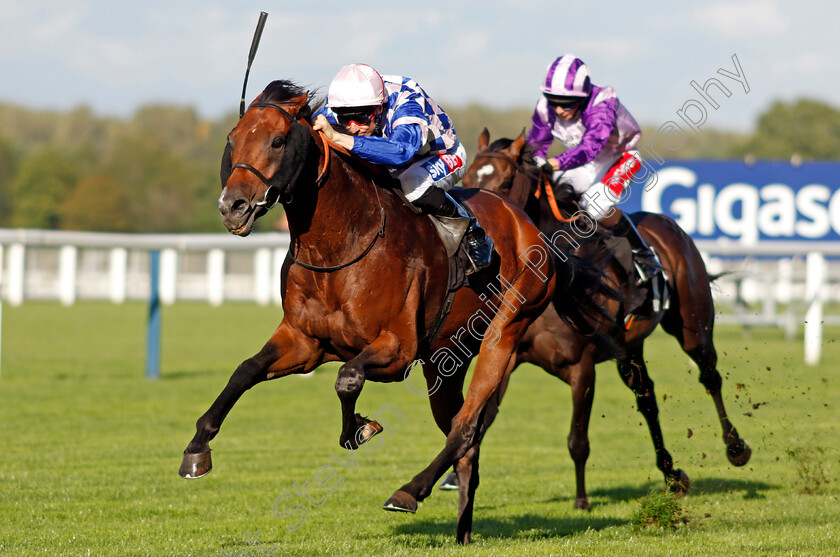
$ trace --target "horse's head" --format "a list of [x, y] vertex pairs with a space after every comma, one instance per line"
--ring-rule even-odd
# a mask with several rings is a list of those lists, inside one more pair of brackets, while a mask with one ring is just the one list
[[302, 174], [315, 145], [308, 120], [311, 115], [307, 92], [288, 81], [273, 81], [250, 106], [234, 129], [229, 133], [222, 161], [220, 174], [223, 190], [218, 203], [223, 222], [231, 233], [244, 236], [251, 232], [255, 221], [269, 210], [276, 202], [291, 203], [303, 180]]
[[479, 136], [478, 151], [471, 166], [467, 170], [462, 180], [464, 186], [469, 188], [476, 187], [496, 192], [508, 197], [518, 206], [523, 208], [538, 186], [539, 170], [533, 162], [529, 147], [526, 143], [524, 131], [514, 140], [502, 138], [489, 144], [489, 131], [485, 128]]

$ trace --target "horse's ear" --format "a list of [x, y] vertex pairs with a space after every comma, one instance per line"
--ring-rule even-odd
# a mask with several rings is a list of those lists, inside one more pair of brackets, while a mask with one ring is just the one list
[[480, 134], [478, 140], [478, 150], [483, 151], [487, 149], [489, 145], [489, 130], [485, 127]]
[[307, 103], [308, 99], [308, 92], [304, 92], [303, 94], [293, 98], [288, 101], [289, 104], [293, 105], [294, 108], [289, 112], [293, 114], [297, 114]]
[[514, 140], [508, 149], [509, 153], [514, 160], [518, 160], [521, 152], [525, 144], [525, 137], [526, 139], [524, 128], [522, 133]]
[[232, 172], [232, 148], [230, 142], [228, 141], [224, 150], [221, 162], [220, 172], [220, 176], [222, 187], [225, 187]]

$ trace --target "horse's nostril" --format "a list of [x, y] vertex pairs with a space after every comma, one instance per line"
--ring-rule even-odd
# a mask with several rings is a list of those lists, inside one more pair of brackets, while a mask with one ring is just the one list
[[241, 214], [247, 211], [248, 204], [245, 200], [241, 199], [236, 199], [231, 206], [231, 213], [236, 214]]

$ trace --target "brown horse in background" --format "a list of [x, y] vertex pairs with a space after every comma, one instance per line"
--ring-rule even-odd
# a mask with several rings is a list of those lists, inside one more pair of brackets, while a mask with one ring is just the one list
[[[256, 220], [279, 200], [287, 213], [292, 244], [282, 270], [283, 320], [259, 353], [240, 364], [208, 411], [197, 420], [195, 436], [187, 446], [179, 472], [183, 478], [200, 478], [212, 469], [209, 443], [217, 434], [227, 414], [244, 392], [262, 381], [310, 372], [325, 362], [342, 361], [335, 387], [341, 403], [343, 426], [339, 443], [352, 450], [382, 430], [382, 425], [355, 413], [355, 405], [365, 381], [392, 382], [405, 380], [416, 362], [422, 363], [434, 419], [446, 436], [445, 446], [428, 467], [394, 493], [385, 505], [386, 510], [414, 512], [449, 466], [455, 465], [466, 487], [458, 510], [457, 540], [466, 544], [470, 539], [474, 493], [478, 483], [478, 444], [488, 423], [486, 404], [504, 381], [521, 336], [551, 301], [555, 286], [554, 264], [534, 225], [522, 210], [500, 195], [484, 191], [468, 191], [466, 201], [496, 245], [491, 267], [470, 276], [469, 285], [457, 291], [442, 329], [433, 334], [448, 292], [449, 260], [430, 218], [414, 215], [393, 192], [376, 184], [370, 170], [353, 157], [340, 154], [309, 125], [312, 112], [307, 92], [288, 81], [274, 81], [261, 93], [229, 135], [221, 170], [223, 188], [218, 207], [228, 231], [243, 236], [250, 234]], [[477, 356], [472, 379], [464, 396], [464, 375], [473, 356]]]
[[[699, 366], [701, 383], [713, 399], [722, 428], [727, 457], [734, 466], [743, 466], [750, 460], [751, 450], [728, 419], [721, 394], [722, 379], [717, 369], [717, 356], [713, 342], [714, 310], [710, 286], [711, 281], [699, 252], [691, 239], [668, 216], [639, 212], [632, 217], [640, 233], [661, 258], [669, 284], [671, 295], [669, 308], [644, 318], [635, 318], [624, 328], [626, 305], [614, 299], [603, 298], [604, 310], [612, 319], [593, 323], [595, 328], [611, 336], [625, 352], [617, 361], [619, 375], [636, 396], [637, 408], [646, 420], [655, 449], [657, 466], [675, 491], [686, 491], [689, 486], [689, 478], [682, 470], [673, 468], [673, 459], [665, 446], [659, 422], [654, 386], [646, 368], [643, 351], [644, 341], [660, 323], [665, 331], [676, 338], [685, 352]], [[576, 508], [590, 509], [585, 487], [585, 464], [589, 454], [588, 428], [595, 387], [595, 364], [613, 358], [612, 354], [561, 316], [565, 310], [555, 302], [534, 322], [520, 342], [516, 355], [516, 365], [527, 362], [538, 366], [569, 384], [572, 388], [573, 410], [568, 446], [576, 471]], [[524, 208], [546, 237], [553, 238], [558, 230], [567, 230], [569, 225], [561, 226], [550, 207], [546, 187], [547, 179], [536, 165], [523, 133], [516, 140], [500, 139], [489, 145], [489, 133], [486, 128], [479, 137], [479, 151], [464, 177], [464, 185], [502, 193]], [[628, 277], [622, 266], [612, 261], [605, 270], [604, 277], [626, 300], [630, 300], [633, 277]], [[576, 247], [565, 245], [570, 256]], [[576, 212], [578, 207], [568, 207], [569, 214]]]

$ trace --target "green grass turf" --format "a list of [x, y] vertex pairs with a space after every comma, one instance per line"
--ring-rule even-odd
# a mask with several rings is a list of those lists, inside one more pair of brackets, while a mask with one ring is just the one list
[[[677, 464], [691, 476], [692, 492], [680, 500], [689, 522], [672, 531], [637, 532], [629, 522], [642, 497], [662, 486], [648, 434], [633, 398], [609, 363], [600, 366], [590, 432], [591, 448], [587, 478], [592, 512], [574, 510], [574, 471], [565, 446], [571, 408], [569, 387], [535, 368], [523, 366], [515, 374], [500, 413], [483, 446], [472, 546], [463, 549], [454, 543], [457, 494], [435, 491], [412, 516], [379, 509], [391, 493], [427, 465], [442, 446], [443, 438], [434, 425], [426, 402], [401, 384], [367, 384], [357, 408], [371, 416], [384, 404], [393, 404], [406, 418], [392, 421], [393, 435], [383, 434], [376, 451], [357, 451], [357, 469], [346, 468], [330, 459], [348, 455], [338, 444], [341, 414], [333, 386], [337, 365], [325, 366], [309, 377], [291, 377], [258, 385], [238, 402], [213, 443], [214, 470], [208, 477], [187, 482], [177, 475], [182, 452], [194, 432], [194, 422], [209, 406], [239, 362], [256, 352], [279, 322], [280, 310], [233, 303], [218, 308], [186, 303], [163, 309], [162, 377], [154, 382], [144, 378], [146, 306], [81, 303], [68, 308], [51, 303], [29, 302], [18, 308], [3, 307], [2, 368], [0, 376], [0, 555], [411, 555], [839, 555], [840, 493], [835, 477], [840, 461], [837, 410], [840, 405], [838, 329], [827, 329], [822, 365], [804, 366], [802, 340], [786, 341], [780, 331], [721, 328], [715, 333], [726, 400], [732, 421], [753, 447], [753, 460], [743, 469], [727, 464], [713, 404], [697, 381], [697, 371], [670, 337], [658, 332], [646, 343], [646, 354], [656, 387], [666, 442]], [[307, 520], [292, 533], [286, 529], [301, 516], [274, 517], [271, 503], [288, 492], [278, 510], [299, 502], [307, 508]], [[315, 487], [315, 474], [329, 464], [340, 474], [327, 483], [341, 486], [326, 495]], [[294, 484], [306, 484], [318, 507], [294, 493]], [[246, 534], [259, 532], [262, 548], [247, 543]]]

